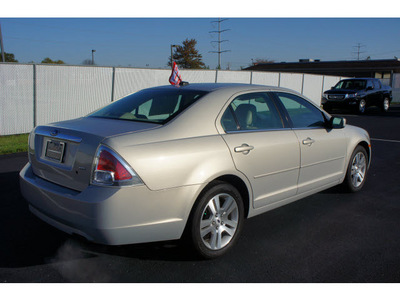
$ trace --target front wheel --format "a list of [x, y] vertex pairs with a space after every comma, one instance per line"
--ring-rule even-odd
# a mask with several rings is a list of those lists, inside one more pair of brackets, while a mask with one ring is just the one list
[[364, 114], [366, 110], [366, 102], [363, 98], [362, 101], [361, 99], [358, 105], [358, 111], [357, 109], [358, 114]]
[[242, 199], [240, 193], [232, 185], [225, 183], [219, 183], [208, 188], [200, 197], [194, 208], [194, 210], [189, 223], [191, 235], [192, 243], [196, 251], [205, 258], [215, 258], [224, 254], [232, 247], [237, 240], [240, 234], [244, 217], [244, 208]]
[[357, 146], [353, 153], [349, 162], [345, 179], [343, 183], [347, 190], [351, 192], [357, 192], [362, 189], [365, 182], [367, 173], [368, 165], [368, 157], [365, 148], [361, 146]]

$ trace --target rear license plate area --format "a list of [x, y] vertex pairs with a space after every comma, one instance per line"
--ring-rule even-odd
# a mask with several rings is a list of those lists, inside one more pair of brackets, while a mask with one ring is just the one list
[[48, 140], [46, 145], [45, 156], [45, 157], [58, 162], [62, 163], [65, 147], [65, 143], [60, 141], [52, 140]]

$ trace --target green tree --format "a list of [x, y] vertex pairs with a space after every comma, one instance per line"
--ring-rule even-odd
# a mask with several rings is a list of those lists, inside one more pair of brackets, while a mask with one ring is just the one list
[[[4, 52], [5, 60], [5, 62], [17, 62], [19, 61], [15, 59], [14, 54], [10, 53], [8, 53]], [[1, 59], [1, 55], [0, 53], [0, 57]]]
[[92, 60], [90, 59], [85, 59], [82, 63], [82, 65], [94, 65], [96, 64], [93, 64]]
[[256, 65], [258, 64], [262, 64], [275, 63], [275, 61], [270, 59], [257, 58], [254, 60], [252, 60], [252, 64], [250, 66]]
[[[189, 69], [201, 69], [205, 68], [205, 64], [202, 61], [202, 56], [195, 47], [198, 42], [194, 39], [186, 39], [182, 44], [182, 46], [177, 46], [173, 54], [173, 59], [177, 64], [180, 68]], [[168, 65], [171, 66], [171, 57], [169, 57]]]
[[46, 63], [49, 64], [65, 64], [65, 62], [61, 60], [54, 61], [48, 57], [44, 59], [44, 61], [43, 59], [41, 63], [46, 64]]

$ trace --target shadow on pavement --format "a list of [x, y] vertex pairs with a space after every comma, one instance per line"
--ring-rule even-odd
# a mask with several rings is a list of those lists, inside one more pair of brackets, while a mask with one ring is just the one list
[[170, 261], [179, 260], [194, 260], [198, 259], [193, 253], [178, 241], [142, 244], [138, 245], [118, 246], [105, 246], [96, 244], [82, 240], [76, 237], [72, 237], [52, 227], [39, 219], [29, 211], [27, 202], [23, 198], [19, 190], [19, 172], [9, 172], [5, 173], [0, 173], [0, 195], [2, 195], [0, 202], [0, 218], [2, 226], [0, 228], [0, 268], [15, 268], [31, 266], [85, 258], [97, 257], [96, 253], [101, 253], [141, 259], [164, 260]]

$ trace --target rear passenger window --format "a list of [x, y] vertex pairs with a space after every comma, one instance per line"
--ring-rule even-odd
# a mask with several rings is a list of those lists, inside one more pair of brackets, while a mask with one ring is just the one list
[[248, 130], [263, 130], [283, 128], [283, 124], [278, 111], [273, 101], [267, 93], [250, 93], [248, 94], [240, 95], [232, 101], [230, 105], [225, 112], [221, 120], [221, 124], [225, 131]]
[[325, 120], [321, 111], [314, 106], [306, 100], [298, 96], [292, 94], [286, 93], [276, 93], [285, 108], [288, 113], [291, 120], [294, 128], [308, 128], [323, 127], [325, 124]]

